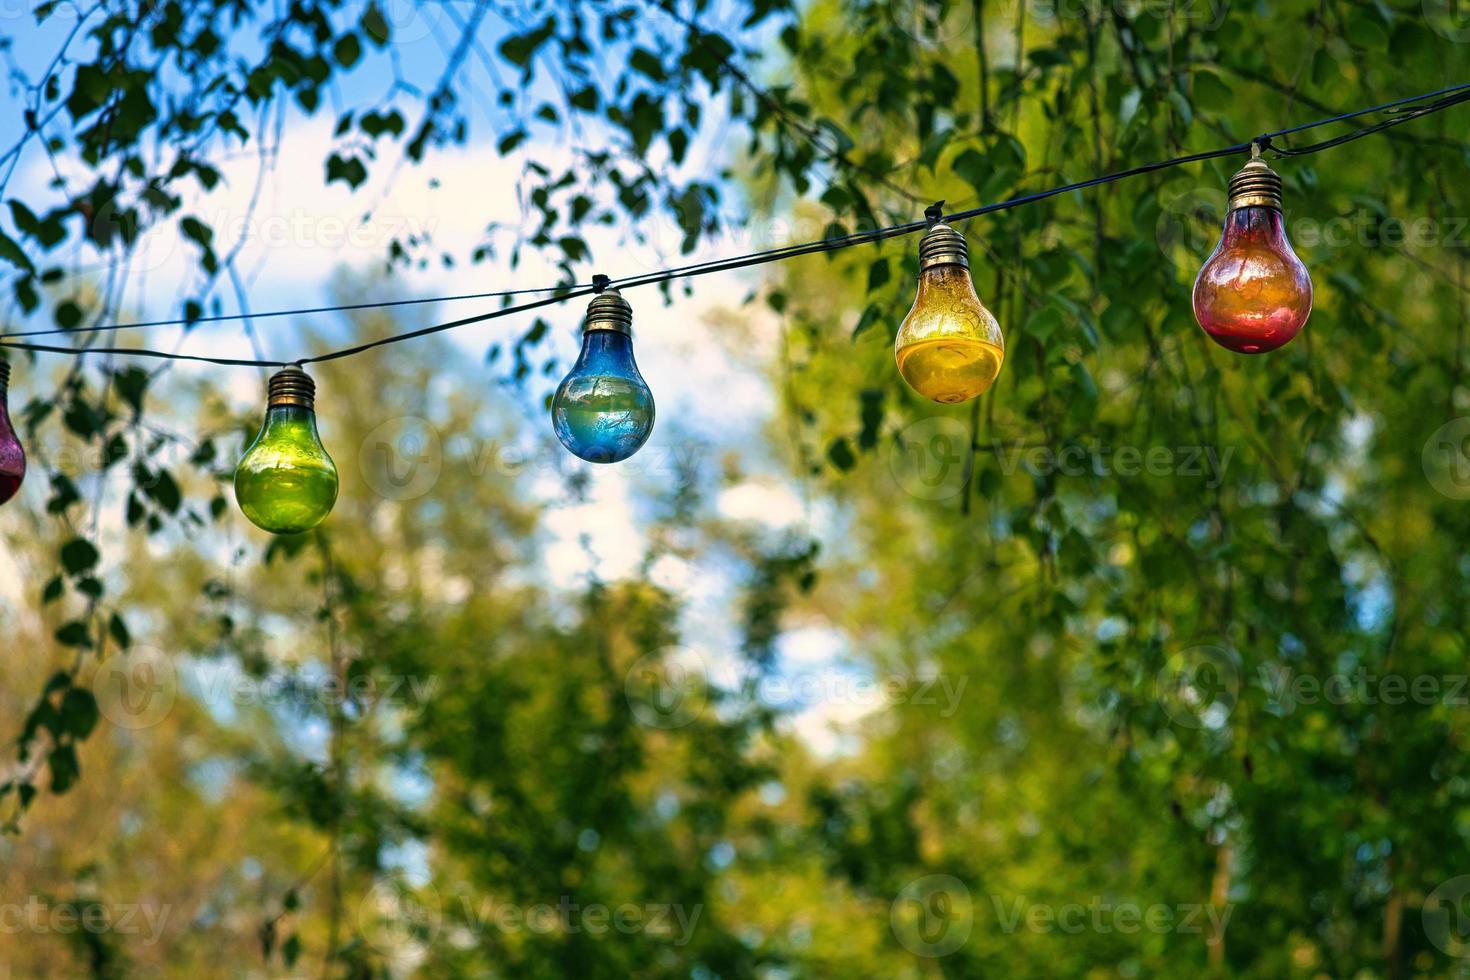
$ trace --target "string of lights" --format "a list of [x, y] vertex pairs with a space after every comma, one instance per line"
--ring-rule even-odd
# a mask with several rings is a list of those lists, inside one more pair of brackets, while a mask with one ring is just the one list
[[[1288, 344], [1303, 328], [1312, 310], [1313, 284], [1288, 240], [1283, 217], [1283, 182], [1263, 158], [1268, 151], [1287, 159], [1327, 150], [1470, 101], [1470, 82], [1259, 135], [1249, 141], [1135, 167], [944, 215], [943, 201], [926, 209], [925, 219], [616, 279], [598, 274], [591, 282], [442, 299], [539, 297], [532, 300], [290, 361], [218, 357], [136, 347], [61, 346], [17, 338], [248, 319], [242, 314], [0, 336], [0, 348], [78, 356], [89, 353], [279, 369], [270, 380], [265, 422], [234, 471], [237, 503], [250, 521], [273, 534], [297, 534], [314, 528], [332, 511], [339, 493], [339, 473], [318, 435], [314, 405], [316, 385], [303, 368], [450, 330], [526, 313], [590, 295], [579, 356], [551, 399], [554, 432], [569, 452], [591, 463], [623, 461], [641, 449], [654, 430], [654, 398], [633, 357], [632, 310], [621, 291], [881, 242], [921, 232], [916, 302], [897, 330], [894, 348], [898, 372], [913, 391], [942, 405], [970, 401], [992, 388], [1005, 362], [1006, 344], [999, 322], [977, 296], [970, 272], [967, 240], [955, 223], [1166, 169], [1246, 153], [1250, 158], [1230, 179], [1222, 237], [1195, 280], [1192, 298], [1196, 319], [1211, 341], [1241, 354], [1263, 354]], [[4, 406], [11, 365], [0, 359], [0, 505], [17, 493], [25, 474], [25, 454]], [[1291, 147], [1287, 138], [1313, 129], [1380, 113], [1387, 118], [1320, 142]], [[255, 316], [283, 316], [393, 307], [437, 301], [429, 298], [272, 312]]]
[[[248, 313], [0, 334], [0, 347], [60, 355], [107, 354], [222, 365], [272, 368], [335, 361], [381, 347], [528, 312], [595, 294], [592, 284], [565, 284], [529, 289]], [[540, 294], [545, 298], [461, 318], [316, 355], [287, 360], [215, 357], [136, 347], [76, 347], [34, 343], [16, 339], [62, 334], [95, 334], [125, 329], [179, 326], [272, 317], [299, 316], [490, 298], [505, 298]], [[1252, 147], [1286, 156], [1300, 156], [1339, 146], [1470, 101], [1470, 82], [1432, 91], [1262, 134], [1249, 141], [1151, 163], [949, 214], [941, 219], [951, 225], [988, 214], [1005, 211], [1055, 197], [1167, 169], [1252, 152]], [[926, 219], [611, 280], [612, 287], [623, 290], [731, 271], [908, 236], [926, 230], [932, 223]], [[1294, 148], [1277, 141], [1302, 132], [1379, 113], [1388, 113], [1387, 119], [1322, 142]]]

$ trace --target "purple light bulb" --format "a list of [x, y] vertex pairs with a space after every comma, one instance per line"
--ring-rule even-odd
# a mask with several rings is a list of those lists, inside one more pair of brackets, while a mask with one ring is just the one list
[[8, 386], [11, 368], [8, 362], [0, 360], [0, 506], [16, 495], [24, 479], [26, 464], [25, 454], [10, 418], [7, 405]]

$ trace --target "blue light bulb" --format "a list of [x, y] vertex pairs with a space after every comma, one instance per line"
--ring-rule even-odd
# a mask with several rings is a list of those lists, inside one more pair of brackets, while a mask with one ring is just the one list
[[631, 332], [632, 309], [616, 290], [608, 288], [594, 297], [589, 305], [584, 326], [583, 345], [578, 360], [558, 388], [551, 407], [556, 435], [566, 448], [581, 459], [596, 463], [617, 463], [633, 455], [647, 442], [655, 422], [655, 407], [652, 395], [634, 360]]

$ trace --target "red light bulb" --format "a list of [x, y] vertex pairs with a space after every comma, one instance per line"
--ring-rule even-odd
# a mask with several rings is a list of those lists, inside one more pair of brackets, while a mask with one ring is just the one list
[[10, 418], [7, 405], [8, 384], [11, 370], [8, 363], [0, 359], [0, 504], [4, 504], [16, 495], [24, 479], [26, 464], [25, 455]]
[[1229, 203], [1221, 240], [1201, 269], [1193, 289], [1193, 305], [1197, 321], [1210, 338], [1227, 349], [1248, 354], [1268, 352], [1284, 346], [1300, 332], [1311, 312], [1313, 289], [1309, 273], [1294, 252], [1285, 231], [1281, 205], [1281, 179], [1259, 156], [1259, 148], [1253, 148], [1253, 158], [1229, 182]]

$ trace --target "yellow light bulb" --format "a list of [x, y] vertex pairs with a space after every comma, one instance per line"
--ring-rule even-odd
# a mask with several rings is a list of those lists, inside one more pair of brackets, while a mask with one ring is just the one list
[[925, 235], [920, 245], [920, 276], [915, 304], [900, 326], [895, 342], [895, 355], [900, 375], [918, 393], [939, 403], [962, 403], [987, 391], [998, 377], [1004, 360], [1004, 338], [996, 319], [977, 297], [969, 272], [967, 245], [962, 235], [943, 223], [936, 223]]

